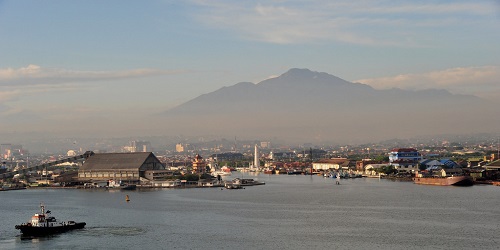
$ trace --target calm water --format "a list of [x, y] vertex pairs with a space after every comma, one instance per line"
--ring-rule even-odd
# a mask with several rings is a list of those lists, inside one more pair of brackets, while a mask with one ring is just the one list
[[[500, 187], [490, 186], [456, 187], [440, 187], [416, 185], [408, 182], [396, 182], [374, 179], [363, 179], [343, 180], [341, 185], [334, 185], [336, 180], [315, 176], [273, 176], [262, 175], [251, 177], [263, 181], [267, 185], [250, 187], [240, 190], [222, 190], [218, 188], [172, 189], [124, 191], [34, 189], [17, 191], [0, 192], [0, 249], [212, 249], [231, 249], [236, 248], [259, 249], [498, 249], [500, 245]], [[22, 240], [14, 226], [26, 221], [37, 211], [40, 202], [44, 202], [53, 215], [60, 220], [86, 221], [87, 225], [85, 229], [51, 237]], [[241, 177], [241, 174], [233, 174], [232, 178]], [[131, 201], [125, 203], [127, 193]]]

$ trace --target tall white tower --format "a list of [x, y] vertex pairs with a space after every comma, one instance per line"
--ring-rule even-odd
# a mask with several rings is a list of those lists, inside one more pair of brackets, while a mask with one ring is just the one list
[[254, 158], [254, 168], [259, 168], [260, 165], [259, 160], [258, 146], [256, 143], [255, 147]]

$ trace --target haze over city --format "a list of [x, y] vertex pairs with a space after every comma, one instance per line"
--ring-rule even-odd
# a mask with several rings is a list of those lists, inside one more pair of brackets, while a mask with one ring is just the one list
[[[386, 137], [392, 136], [388, 129], [406, 130], [394, 135], [404, 137], [445, 132], [498, 133], [500, 96], [500, 3], [496, 1], [341, 1], [261, 1], [257, 3], [242, 1], [166, 1], [0, 1], [0, 140], [31, 137], [108, 137], [188, 134], [189, 130], [174, 130], [177, 121], [163, 114], [202, 95], [243, 82], [259, 83], [277, 77], [294, 68], [308, 69], [314, 72], [325, 72], [353, 83], [363, 83], [377, 90], [399, 89], [409, 91], [443, 89], [456, 96], [477, 96], [481, 101], [480, 109], [470, 110], [462, 109], [455, 112], [430, 116], [437, 125], [424, 129], [420, 125], [406, 128], [387, 126], [391, 119], [382, 119], [370, 123], [370, 128]], [[237, 121], [211, 120], [209, 116], [198, 122], [202, 128], [191, 126], [193, 134], [216, 133], [226, 136], [237, 136], [241, 132], [233, 128]], [[258, 128], [268, 126], [280, 132], [279, 137], [295, 136], [298, 130], [284, 130], [279, 123], [257, 117]], [[373, 119], [390, 110], [381, 110], [355, 122]], [[315, 133], [334, 141], [339, 133]], [[356, 99], [351, 105], [371, 107], [365, 100]], [[343, 129], [342, 137], [352, 136], [360, 131]], [[426, 119], [423, 112], [413, 119]], [[349, 113], [349, 105], [344, 108], [342, 115]], [[440, 110], [438, 98], [433, 106]], [[307, 130], [307, 121], [299, 129]], [[483, 115], [479, 119], [471, 114]], [[489, 126], [480, 126], [483, 121]], [[326, 117], [329, 110], [323, 110]]]

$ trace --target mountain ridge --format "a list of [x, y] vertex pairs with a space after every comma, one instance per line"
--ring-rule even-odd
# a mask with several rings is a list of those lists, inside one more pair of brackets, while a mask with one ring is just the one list
[[[453, 130], [459, 130], [456, 124], [463, 123], [471, 124], [456, 115], [460, 114], [466, 116], [477, 115], [477, 110], [483, 110], [487, 105], [485, 101], [477, 97], [468, 95], [455, 95], [446, 90], [439, 89], [415, 90], [405, 90], [397, 88], [386, 90], [377, 90], [366, 84], [350, 82], [330, 74], [303, 69], [293, 68], [277, 77], [264, 80], [258, 83], [242, 82], [201, 95], [163, 113], [187, 131], [199, 131], [199, 133], [247, 133], [257, 135], [281, 135], [302, 133], [306, 138], [311, 136], [335, 139], [351, 134], [357, 137], [373, 136], [370, 130], [377, 135], [408, 135], [412, 133], [428, 134], [429, 130], [438, 133]], [[439, 126], [424, 122], [416, 122], [420, 119], [442, 120]], [[222, 123], [230, 121], [231, 127], [224, 129]], [[382, 123], [376, 126], [370, 126], [373, 122]], [[339, 133], [332, 131], [344, 131]]]

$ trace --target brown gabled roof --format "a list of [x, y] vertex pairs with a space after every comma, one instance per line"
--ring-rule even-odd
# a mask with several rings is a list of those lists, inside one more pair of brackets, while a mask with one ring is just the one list
[[109, 153], [95, 154], [89, 157], [80, 168], [80, 170], [107, 170], [130, 169], [139, 169], [144, 163], [152, 153], [150, 152], [138, 152], [134, 153]]

